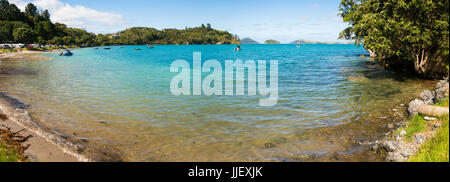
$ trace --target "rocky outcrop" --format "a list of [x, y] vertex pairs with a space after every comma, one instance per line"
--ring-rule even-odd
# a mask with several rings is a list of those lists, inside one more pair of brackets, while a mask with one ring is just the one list
[[[438, 128], [441, 127], [440, 123], [435, 122], [433, 126], [431, 131], [419, 133], [413, 135], [412, 141], [406, 141], [404, 138], [408, 131], [402, 130], [399, 132], [392, 131], [387, 137], [380, 141], [373, 142], [371, 149], [378, 153], [382, 153], [386, 155], [385, 160], [393, 162], [401, 162], [408, 161], [409, 158], [417, 153], [421, 146], [423, 144], [434, 135]], [[449, 110], [448, 107], [441, 107], [431, 106], [430, 104], [438, 103], [443, 99], [448, 97], [449, 82], [447, 77], [447, 79], [439, 81], [436, 86], [435, 91], [426, 90], [420, 94], [420, 98], [415, 99], [408, 104], [407, 111], [410, 118], [414, 117], [417, 114], [424, 114], [430, 116], [440, 115], [444, 113], [448, 114]], [[434, 122], [437, 118], [429, 117], [425, 117], [426, 122]]]
[[432, 106], [430, 105], [439, 102], [443, 99], [448, 97], [449, 86], [448, 77], [447, 79], [439, 81], [436, 85], [436, 89], [432, 92], [428, 90], [426, 90], [420, 94], [420, 98], [412, 101], [408, 104], [408, 110], [407, 110], [410, 118], [414, 117], [417, 114], [422, 114], [430, 116], [439, 116], [444, 114], [448, 114], [449, 112], [448, 108], [447, 108]]
[[443, 99], [448, 97], [449, 90], [449, 86], [448, 77], [446, 80], [442, 80], [438, 82], [436, 86], [436, 90], [434, 92], [434, 103], [437, 103]]
[[426, 90], [420, 94], [420, 99], [426, 104], [430, 104], [434, 103], [435, 94], [432, 92], [428, 90]]

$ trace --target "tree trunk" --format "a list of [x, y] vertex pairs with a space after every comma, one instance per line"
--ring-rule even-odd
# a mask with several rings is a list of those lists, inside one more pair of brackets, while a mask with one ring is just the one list
[[425, 49], [422, 49], [414, 53], [414, 57], [415, 63], [414, 62], [415, 70], [421, 75], [427, 76], [426, 75], [429, 70], [430, 65], [429, 64], [429, 56], [428, 52], [425, 51]]
[[440, 107], [423, 104], [421, 105], [420, 105], [418, 109], [417, 108], [418, 113], [428, 116], [438, 117], [447, 114], [449, 114], [449, 108], [447, 107]]

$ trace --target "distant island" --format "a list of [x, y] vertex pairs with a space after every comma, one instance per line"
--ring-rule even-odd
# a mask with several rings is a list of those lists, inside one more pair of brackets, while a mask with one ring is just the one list
[[267, 40], [263, 43], [268, 44], [280, 44], [280, 42], [276, 40], [270, 39], [268, 40]]
[[242, 45], [243, 44], [260, 44], [260, 43], [250, 38], [245, 38], [240, 41]]
[[[295, 41], [293, 41], [287, 44], [354, 44], [354, 42], [333, 42], [331, 41], [327, 42], [313, 41], [301, 39]], [[241, 40], [240, 39], [241, 44], [260, 44], [260, 43], [250, 38], [245, 38]], [[276, 40], [271, 39], [264, 41], [264, 44], [280, 44], [280, 42]]]
[[300, 39], [301, 40], [297, 40], [295, 41], [289, 43], [291, 44], [354, 44], [354, 42], [326, 42], [312, 41]]
[[154, 28], [148, 27], [135, 27], [124, 30], [113, 34], [97, 35], [97, 37], [100, 37], [102, 45], [141, 45], [145, 44], [168, 45], [184, 45], [207, 44], [240, 44], [239, 38], [226, 31], [217, 30], [212, 28], [210, 24], [204, 25], [203, 24], [199, 27], [181, 29], [168, 29], [158, 30]]

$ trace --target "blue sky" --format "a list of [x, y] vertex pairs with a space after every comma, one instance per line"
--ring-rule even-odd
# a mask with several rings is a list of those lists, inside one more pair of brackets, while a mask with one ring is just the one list
[[226, 0], [222, 1], [208, 0], [116, 0], [9, 0], [22, 8], [28, 2], [32, 2], [41, 8], [49, 9], [52, 16], [52, 20], [62, 22], [74, 27], [81, 28], [98, 33], [112, 33], [129, 27], [138, 26], [154, 27], [158, 29], [194, 27], [202, 24], [211, 23], [212, 27], [217, 29], [226, 30], [243, 38], [249, 37], [261, 42], [268, 39], [275, 39], [285, 43], [300, 39], [320, 41], [337, 41], [338, 33], [347, 26], [337, 17], [340, 0], [239, 0]]

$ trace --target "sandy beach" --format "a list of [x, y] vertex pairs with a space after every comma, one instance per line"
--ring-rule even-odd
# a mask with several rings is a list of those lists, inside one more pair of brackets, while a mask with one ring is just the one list
[[[0, 128], [16, 132], [20, 131], [20, 135], [25, 136], [33, 136], [23, 143], [24, 146], [29, 145], [29, 148], [25, 151], [25, 155], [28, 157], [27, 161], [37, 162], [41, 161], [50, 162], [68, 162], [87, 161], [80, 156], [75, 155], [66, 148], [60, 144], [58, 146], [58, 142], [63, 142], [64, 139], [39, 125], [39, 122], [35, 122], [25, 110], [14, 106], [14, 102], [18, 102], [16, 99], [10, 98], [2, 93], [0, 93], [0, 114], [5, 114], [8, 119], [6, 120], [0, 120]], [[37, 56], [40, 58], [44, 57], [36, 53], [46, 53], [39, 51], [20, 51], [22, 52], [0, 54], [0, 62], [5, 59], [22, 59], [25, 57], [33, 57]]]

